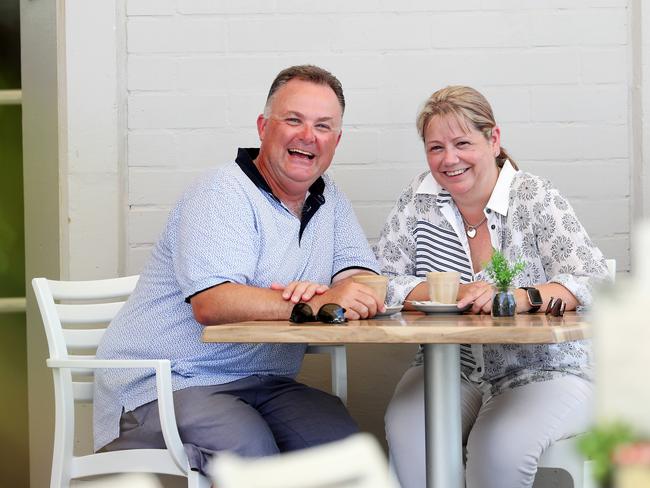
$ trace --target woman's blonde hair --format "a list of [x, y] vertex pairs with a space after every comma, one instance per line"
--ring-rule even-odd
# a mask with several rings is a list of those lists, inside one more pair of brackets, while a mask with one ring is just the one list
[[[473, 88], [465, 86], [448, 86], [432, 94], [425, 103], [417, 117], [416, 124], [419, 135], [424, 141], [424, 133], [432, 118], [438, 116], [450, 116], [456, 119], [462, 128], [469, 131], [469, 124], [484, 135], [488, 139], [492, 136], [492, 131], [496, 126], [495, 118], [490, 104], [482, 94]], [[500, 147], [500, 152], [496, 159], [498, 166], [502, 166], [506, 159], [510, 161], [514, 168], [518, 169], [516, 164], [503, 147]]]

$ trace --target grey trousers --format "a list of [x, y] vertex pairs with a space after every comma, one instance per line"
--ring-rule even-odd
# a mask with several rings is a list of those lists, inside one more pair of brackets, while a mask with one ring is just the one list
[[[191, 387], [174, 392], [174, 406], [180, 436], [188, 456], [191, 468], [204, 473], [208, 463], [213, 454], [219, 451], [228, 450], [247, 457], [263, 456], [300, 449], [341, 439], [359, 431], [358, 427], [338, 397], [307, 386], [285, 377], [263, 376], [251, 376], [228, 384], [202, 387]], [[120, 436], [100, 450], [109, 451], [140, 448], [165, 448], [159, 420], [157, 401], [153, 401], [123, 414], [120, 421]]]
[[[473, 384], [465, 380], [461, 380], [462, 433], [467, 455], [465, 475], [467, 488], [531, 488], [537, 471], [537, 464], [544, 450], [554, 442], [587, 431], [592, 418], [593, 384], [576, 376], [569, 375], [558, 379], [529, 384], [505, 391], [484, 402], [482, 392]], [[387, 437], [391, 459], [402, 488], [422, 488], [426, 487], [425, 463], [424, 396], [423, 366], [411, 367], [399, 382], [385, 416]]]

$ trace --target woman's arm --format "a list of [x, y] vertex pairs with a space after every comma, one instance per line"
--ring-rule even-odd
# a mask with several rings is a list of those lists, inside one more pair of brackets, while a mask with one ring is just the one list
[[428, 292], [424, 278], [415, 276], [415, 250], [414, 227], [417, 220], [413, 202], [416, 191], [424, 175], [420, 175], [414, 179], [408, 187], [403, 191], [389, 214], [378, 241], [373, 248], [383, 274], [390, 278], [386, 301], [387, 305], [395, 305], [402, 304], [406, 300], [428, 300]]
[[[561, 194], [546, 181], [526, 174], [526, 179], [521, 179], [517, 194], [524, 188], [530, 188], [532, 183], [540, 185], [534, 197], [527, 205], [532, 219], [532, 228], [529, 236], [524, 236], [524, 260], [527, 253], [537, 253], [543, 268], [543, 273], [546, 281], [539, 284], [522, 282], [518, 279], [519, 286], [533, 286], [539, 290], [544, 303], [539, 309], [545, 311], [551, 297], [562, 299], [566, 304], [566, 310], [573, 310], [579, 305], [587, 305], [591, 303], [593, 285], [607, 279], [608, 275], [606, 263], [601, 251], [593, 244], [570, 204]], [[518, 311], [527, 311], [530, 307], [525, 290], [515, 290], [518, 304]]]
[[[575, 310], [579, 303], [575, 296], [565, 287], [558, 283], [552, 282], [534, 286], [540, 293], [543, 303], [538, 310], [540, 312], [545, 312], [549, 303], [552, 298], [560, 298], [566, 306], [565, 310], [570, 311]], [[517, 313], [524, 313], [529, 311], [531, 307], [529, 301], [527, 292], [523, 288], [518, 288], [514, 290], [517, 307]]]

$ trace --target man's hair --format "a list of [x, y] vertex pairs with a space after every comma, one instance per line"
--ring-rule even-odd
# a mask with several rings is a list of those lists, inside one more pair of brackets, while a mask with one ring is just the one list
[[299, 65], [292, 66], [281, 71], [274, 80], [270, 88], [267, 98], [264, 110], [264, 116], [268, 117], [273, 96], [281, 87], [293, 79], [297, 79], [317, 84], [329, 86], [335, 94], [339, 102], [343, 114], [345, 107], [345, 100], [341, 83], [335, 76], [328, 71], [315, 65]]

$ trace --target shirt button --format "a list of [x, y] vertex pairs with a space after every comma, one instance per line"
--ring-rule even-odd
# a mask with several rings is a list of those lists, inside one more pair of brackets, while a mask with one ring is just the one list
[[493, 223], [491, 226], [492, 231], [493, 230], [495, 229], [495, 225]]
[[480, 372], [478, 373], [482, 372], [482, 367], [477, 367], [477, 372]]
[[490, 214], [491, 213], [491, 209], [486, 209], [486, 213]]

